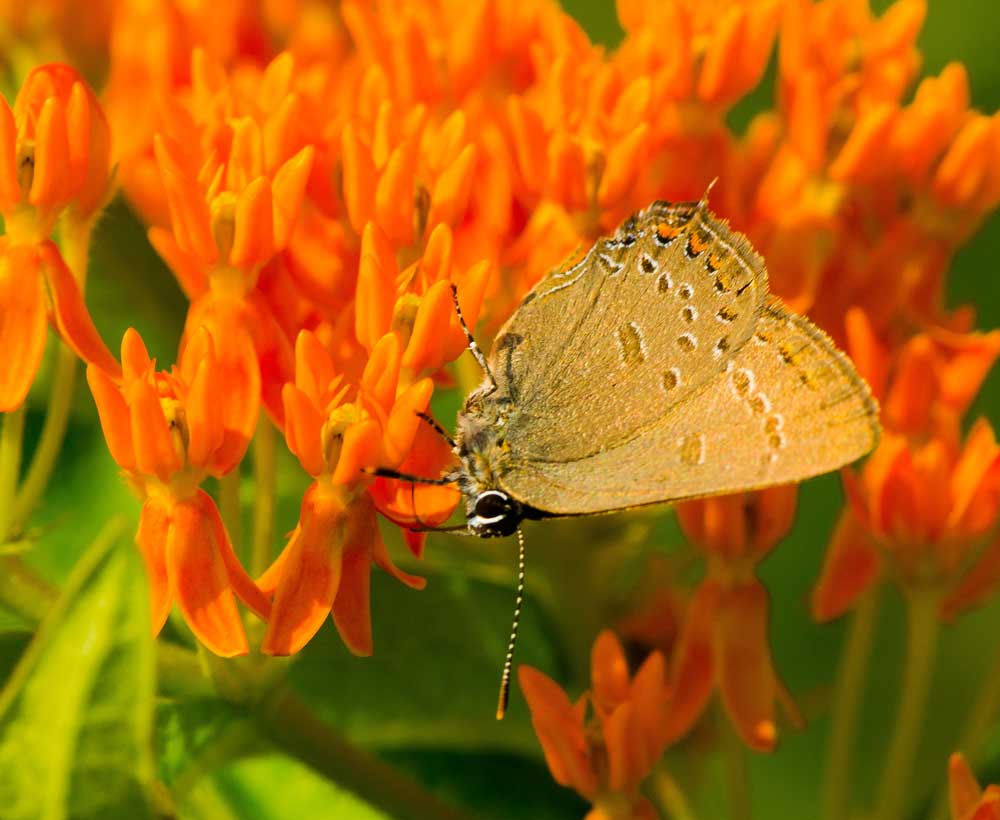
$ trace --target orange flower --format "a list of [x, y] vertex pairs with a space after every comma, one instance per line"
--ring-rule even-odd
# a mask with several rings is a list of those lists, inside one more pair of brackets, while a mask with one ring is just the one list
[[594, 805], [587, 820], [651, 820], [658, 815], [639, 791], [639, 786], [659, 759], [666, 745], [663, 729], [669, 696], [664, 656], [657, 651], [649, 655], [634, 676], [630, 676], [623, 649], [613, 633], [605, 629], [595, 640], [591, 657], [592, 688], [573, 704], [557, 684], [541, 672], [526, 666], [519, 667], [518, 677], [551, 773], [558, 784], [572, 788]]
[[48, 240], [56, 219], [65, 208], [74, 219], [85, 220], [103, 205], [108, 196], [109, 176], [110, 134], [104, 114], [93, 92], [76, 71], [62, 64], [48, 64], [33, 69], [26, 79], [12, 109], [0, 98], [0, 212], [4, 217], [7, 236], [14, 242], [28, 244]]
[[756, 578], [755, 566], [788, 531], [795, 516], [796, 486], [790, 485], [755, 492], [697, 500], [677, 505], [678, 520], [687, 537], [708, 553], [708, 573], [690, 603], [672, 663], [673, 696], [667, 724], [667, 739], [673, 741], [687, 732], [703, 712], [714, 687], [718, 686], [725, 707], [743, 741], [756, 750], [771, 751], [776, 744], [775, 701], [780, 701], [793, 720], [798, 720], [795, 707], [773, 668], [767, 635], [768, 613], [768, 593]]
[[905, 588], [936, 588], [943, 597], [942, 615], [951, 616], [994, 591], [997, 584], [997, 553], [1000, 543], [984, 554], [982, 549], [996, 524], [1000, 500], [1000, 448], [989, 423], [981, 418], [971, 428], [963, 447], [956, 437], [937, 435], [920, 444], [889, 432], [858, 476], [846, 469], [842, 475], [851, 506], [844, 514], [829, 547], [822, 574], [813, 594], [814, 617], [824, 620], [841, 615], [890, 566], [893, 575]]
[[0, 361], [0, 413], [20, 407], [38, 371], [45, 343], [46, 315], [67, 344], [82, 358], [114, 374], [121, 374], [116, 361], [102, 342], [88, 314], [80, 288], [49, 238], [58, 215], [65, 212], [74, 220], [87, 221], [107, 198], [109, 134], [104, 115], [93, 93], [72, 68], [54, 63], [36, 68], [29, 74], [12, 110], [0, 97], [0, 208], [7, 233], [0, 238], [0, 349], [6, 351]]
[[957, 752], [952, 754], [949, 760], [949, 777], [951, 816], [953, 820], [1000, 820], [1000, 787], [991, 784], [983, 791], [963, 756]]
[[223, 423], [222, 400], [231, 387], [217, 361], [211, 336], [204, 328], [193, 336], [178, 366], [170, 372], [157, 372], [136, 330], [127, 330], [122, 342], [123, 377], [117, 381], [92, 364], [86, 372], [110, 452], [144, 500], [136, 540], [144, 557], [150, 582], [153, 631], [158, 634], [175, 599], [188, 625], [205, 646], [222, 657], [244, 654], [249, 650], [234, 595], [262, 618], [267, 618], [271, 605], [239, 564], [214, 502], [199, 486], [206, 475], [221, 476], [237, 463], [243, 452], [234, 453]]
[[[369, 572], [372, 561], [411, 587], [422, 588], [424, 580], [399, 571], [391, 561], [377, 528], [375, 499], [368, 491], [374, 480], [371, 472], [377, 467], [395, 468], [402, 464], [413, 447], [418, 428], [424, 424], [416, 414], [425, 410], [433, 388], [431, 379], [422, 379], [397, 393], [401, 361], [400, 343], [394, 334], [387, 334], [375, 345], [356, 391], [335, 372], [331, 357], [312, 333], [302, 330], [296, 344], [295, 382], [285, 385], [284, 392], [287, 443], [306, 471], [316, 479], [303, 498], [299, 523], [285, 549], [259, 581], [261, 588], [274, 596], [273, 611], [262, 646], [264, 653], [280, 655], [295, 653], [310, 640], [330, 613], [350, 651], [363, 656], [373, 651], [369, 605]], [[458, 498], [450, 491], [445, 509], [427, 510], [425, 521], [435, 522], [448, 518]]]
[[923, 436], [937, 431], [951, 435], [1000, 353], [1000, 331], [985, 333], [957, 333], [943, 328], [931, 327], [893, 350], [878, 336], [867, 314], [855, 307], [846, 316], [848, 351], [881, 403], [881, 422], [886, 429], [910, 436]]

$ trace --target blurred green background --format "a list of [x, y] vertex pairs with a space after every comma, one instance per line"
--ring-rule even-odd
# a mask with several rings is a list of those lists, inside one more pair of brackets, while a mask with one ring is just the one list
[[[372, 575], [376, 656], [357, 660], [345, 650], [329, 623], [290, 668], [296, 690], [321, 715], [350, 738], [482, 818], [580, 818], [587, 806], [553, 782], [544, 765], [523, 701], [515, 688], [508, 720], [498, 724], [492, 716], [513, 601], [514, 557], [512, 543], [433, 537], [425, 561], [404, 566], [428, 576], [428, 590], [414, 593], [381, 573]], [[783, 726], [780, 749], [772, 756], [752, 756], [749, 763], [754, 816], [764, 818], [816, 817], [827, 735], [825, 714], [845, 625], [815, 625], [806, 605], [841, 499], [838, 480], [828, 476], [804, 485], [795, 529], [761, 569], [772, 596], [772, 634], [776, 666], [811, 721], [802, 733]], [[681, 537], [669, 513], [624, 515], [581, 524], [554, 522], [528, 527], [528, 602], [517, 659], [549, 673], [575, 696], [588, 685], [587, 652], [598, 630], [621, 610], [651, 549], [670, 557], [680, 549]], [[382, 816], [259, 738], [239, 710], [209, 698], [195, 702], [159, 701], [156, 720], [159, 776], [181, 793], [182, 816], [197, 818], [377, 817]], [[153, 354], [172, 362], [187, 305], [125, 205], [115, 202], [95, 238], [88, 298], [101, 332], [114, 345], [129, 324], [139, 327]], [[108, 516], [124, 511], [134, 520], [138, 505], [119, 478], [97, 426], [93, 405], [81, 378], [71, 430], [40, 521], [42, 538], [29, 559], [49, 577], [62, 580]], [[981, 679], [999, 655], [1000, 607], [994, 604], [964, 618], [942, 636], [914, 784], [914, 799], [919, 803], [944, 781], [946, 761]], [[921, 37], [926, 73], [936, 73], [951, 59], [967, 64], [976, 107], [991, 113], [1000, 107], [1000, 23], [992, 0], [933, 1]], [[895, 702], [903, 645], [900, 600], [892, 591], [884, 597], [856, 753], [857, 788], [868, 796], [877, 782]], [[1000, 327], [1000, 218], [994, 216], [956, 259], [949, 283], [952, 304], [975, 303], [981, 329]], [[682, 783], [697, 776], [696, 807], [699, 818], [726, 818], [725, 778], [717, 760], [704, 767], [698, 741], [673, 749], [668, 756]], [[612, 4], [571, 0], [565, 4], [595, 39], [612, 48], [621, 36]], [[294, 527], [305, 482], [294, 460], [284, 452], [280, 460], [278, 532]], [[1, 615], [0, 665], [7, 672], [27, 642], [20, 622]], [[1000, 420], [1000, 374], [994, 372], [969, 416]], [[1000, 738], [994, 732], [980, 775], [1000, 781]], [[437, 396], [436, 414], [447, 423], [454, 415], [460, 395]], [[29, 413], [29, 442], [42, 423], [43, 382]], [[735, 115], [743, 119], [769, 101], [766, 87]], [[252, 499], [252, 464], [245, 465], [245, 502]], [[215, 773], [200, 781], [195, 775], [211, 766]], [[185, 640], [168, 626], [166, 639]], [[395, 537], [394, 556], [404, 554]]]

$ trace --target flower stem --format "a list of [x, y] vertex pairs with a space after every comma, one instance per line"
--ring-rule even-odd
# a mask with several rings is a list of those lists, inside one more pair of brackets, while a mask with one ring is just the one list
[[850, 793], [850, 762], [857, 726], [858, 712], [873, 641], [878, 610], [878, 586], [862, 597], [852, 616], [838, 671], [831, 718], [831, 730], [824, 786], [823, 815], [827, 820], [843, 820], [849, 808], [847, 799]]
[[668, 771], [662, 759], [654, 769], [651, 779], [651, 786], [659, 806], [671, 820], [695, 820], [695, 816], [686, 797], [676, 781]]
[[24, 404], [11, 412], [3, 414], [0, 426], [0, 543], [5, 543], [12, 534], [13, 519], [11, 513], [19, 479], [25, 415]]
[[[957, 743], [953, 748], [963, 753], [972, 764], [995, 725], [994, 721], [1000, 711], [1000, 654], [998, 652], [990, 669], [983, 678], [981, 687], [974, 703], [967, 716]], [[934, 803], [934, 809], [927, 817], [945, 820], [949, 817], [949, 796], [947, 783], [940, 788]]]
[[[11, 515], [11, 522], [14, 527], [23, 526], [39, 501], [55, 468], [65, 435], [71, 411], [77, 371], [77, 356], [64, 342], [59, 344], [44, 424], [24, 481], [16, 497]], [[60, 242], [63, 258], [83, 293], [86, 283], [93, 219], [80, 223], [64, 219], [60, 224]]]
[[11, 522], [14, 527], [24, 526], [44, 492], [56, 465], [69, 420], [77, 373], [77, 356], [65, 343], [60, 343], [43, 427], [24, 481], [16, 496], [11, 514]]
[[275, 428], [268, 418], [262, 414], [254, 440], [254, 468], [255, 474], [253, 538], [248, 566], [251, 577], [256, 578], [266, 570], [271, 560], [274, 535], [274, 523], [276, 496], [276, 441]]
[[907, 602], [907, 647], [904, 674], [899, 688], [901, 695], [896, 721], [883, 772], [882, 783], [876, 806], [875, 819], [880, 820], [901, 820], [910, 775], [918, 743], [932, 676], [933, 662], [939, 629], [937, 613], [938, 596], [923, 590], [910, 593]]
[[405, 817], [411, 820], [464, 820], [465, 814], [444, 802], [392, 767], [365, 751], [356, 747], [325, 724], [289, 689], [281, 688], [273, 696], [253, 710], [259, 730], [279, 748], [391, 817]]
[[720, 705], [718, 712], [718, 721], [723, 741], [723, 752], [728, 783], [729, 815], [733, 820], [751, 820], [752, 814], [747, 765], [746, 750]]
[[240, 549], [241, 537], [240, 473], [240, 468], [238, 466], [222, 477], [218, 481], [219, 493], [219, 507], [221, 516], [234, 549], [238, 555], [243, 556]]

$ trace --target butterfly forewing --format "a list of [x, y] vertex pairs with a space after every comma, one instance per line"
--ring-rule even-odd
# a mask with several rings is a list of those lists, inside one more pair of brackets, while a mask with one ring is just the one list
[[502, 479], [506, 490], [525, 503], [555, 514], [593, 513], [649, 503], [745, 490], [806, 479], [853, 461], [873, 449], [879, 436], [878, 408], [867, 387], [848, 360], [817, 327], [777, 305], [766, 305], [751, 338], [707, 384], [629, 441], [576, 461], [517, 460]]
[[657, 203], [624, 224], [613, 238], [600, 240], [578, 264], [548, 276], [538, 284], [499, 335], [493, 353], [493, 367], [514, 402], [506, 433], [512, 452], [523, 460], [576, 460], [623, 444], [683, 404], [720, 371], [750, 336], [767, 298], [766, 272], [762, 262], [743, 237], [730, 231], [725, 223], [713, 218], [702, 202], [675, 206]]

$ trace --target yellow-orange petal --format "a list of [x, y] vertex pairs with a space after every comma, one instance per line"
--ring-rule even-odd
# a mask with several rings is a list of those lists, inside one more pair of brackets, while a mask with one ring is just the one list
[[374, 212], [376, 177], [375, 166], [368, 149], [360, 142], [353, 123], [349, 123], [344, 127], [341, 137], [343, 184], [343, 195], [348, 217], [353, 228], [359, 235], [365, 230], [365, 226], [372, 220]]
[[513, 95], [508, 100], [507, 111], [511, 129], [515, 154], [522, 177], [529, 187], [534, 187], [546, 178], [546, 138], [543, 121], [539, 113], [525, 103], [520, 96]]
[[340, 455], [335, 469], [331, 478], [334, 483], [350, 484], [367, 479], [366, 471], [378, 466], [381, 444], [379, 425], [371, 419], [351, 425], [344, 434]]
[[852, 307], [846, 312], [844, 321], [847, 340], [847, 349], [858, 371], [864, 378], [870, 387], [874, 396], [882, 402], [884, 398], [889, 366], [889, 357], [888, 352], [877, 336], [867, 313], [860, 308]]
[[1000, 460], [1000, 452], [993, 429], [987, 419], [981, 417], [974, 424], [968, 435], [960, 457], [952, 472], [949, 495], [951, 500], [950, 510], [948, 514], [948, 528], [956, 528], [962, 522], [972, 502], [989, 471], [996, 468]]
[[273, 255], [276, 242], [270, 181], [265, 177], [256, 177], [238, 196], [236, 206], [233, 240], [228, 260], [233, 266], [249, 269], [264, 263]]
[[397, 466], [404, 460], [411, 448], [419, 425], [425, 424], [416, 413], [425, 411], [433, 391], [433, 381], [429, 378], [425, 378], [407, 388], [398, 398], [392, 408], [383, 435], [383, 452], [387, 466]]
[[862, 115], [852, 129], [845, 143], [828, 168], [828, 173], [831, 179], [844, 182], [858, 182], [871, 178], [874, 174], [884, 169], [885, 158], [884, 151], [897, 120], [898, 109], [893, 105], [886, 104], [873, 108]]
[[195, 498], [173, 504], [170, 514], [171, 519], [166, 544], [166, 563], [171, 592], [179, 607], [186, 622], [200, 642], [217, 655], [228, 657], [246, 654], [249, 649], [236, 603], [214, 533], [212, 522], [205, 519], [202, 506]]
[[213, 499], [203, 490], [199, 489], [195, 496], [195, 502], [198, 506], [205, 525], [211, 528], [214, 543], [225, 570], [229, 585], [236, 597], [249, 607], [251, 611], [263, 620], [267, 620], [271, 610], [271, 603], [246, 572], [236, 555], [220, 514]]
[[361, 378], [362, 389], [386, 410], [390, 410], [395, 400], [400, 367], [400, 357], [399, 340], [395, 333], [387, 333], [375, 345], [370, 354]]
[[597, 199], [602, 207], [609, 208], [623, 199], [645, 163], [645, 146], [650, 130], [649, 124], [644, 122], [637, 125], [623, 140], [612, 146], [608, 153], [605, 166], [597, 191]]
[[121, 358], [124, 380], [127, 385], [131, 381], [145, 379], [151, 372], [153, 364], [143, 340], [135, 328], [129, 326], [123, 335], [121, 347]]
[[315, 151], [314, 146], [306, 146], [282, 165], [275, 175], [272, 183], [273, 197], [273, 216], [274, 246], [279, 249], [284, 248], [287, 244], [298, 217], [306, 185], [313, 166]]
[[326, 349], [313, 332], [301, 329], [296, 339], [295, 350], [295, 384], [309, 399], [318, 406], [324, 403], [326, 395], [335, 377], [333, 362]]
[[[493, 270], [492, 263], [488, 258], [474, 265], [460, 277], [454, 280], [457, 288], [459, 304], [468, 327], [475, 329]], [[448, 340], [444, 353], [446, 361], [451, 361], [457, 358], [468, 346], [467, 338], [456, 313], [453, 308], [449, 325]]]
[[826, 621], [840, 616], [848, 610], [878, 577], [881, 571], [881, 559], [867, 533], [850, 510], [845, 510], [841, 515], [825, 555], [823, 568], [819, 579], [811, 594], [812, 616], [819, 621]]
[[767, 633], [768, 599], [766, 591], [762, 585], [756, 581], [727, 590], [720, 605], [716, 625], [719, 648], [718, 653], [720, 693], [727, 712], [744, 742], [756, 751], [772, 751], [776, 743], [775, 716], [776, 682], [771, 660]]
[[452, 164], [437, 178], [431, 196], [431, 206], [426, 220], [429, 225], [445, 224], [450, 225], [458, 225], [467, 207], [474, 182], [473, 168], [476, 162], [476, 150], [474, 145], [467, 145]]
[[9, 412], [21, 406], [33, 382], [43, 355], [46, 337], [45, 297], [43, 282], [38, 270], [37, 256], [31, 248], [21, 246], [0, 247], [0, 352], [0, 412]]
[[414, 194], [416, 157], [414, 147], [404, 143], [394, 149], [376, 187], [375, 200], [375, 219], [391, 240], [398, 245], [406, 246], [414, 243]]
[[170, 210], [172, 227], [179, 247], [185, 252], [195, 255], [208, 265], [217, 261], [218, 251], [211, 229], [211, 220], [208, 206], [195, 181], [187, 177], [171, 155], [173, 150], [165, 139], [158, 134], [154, 140], [154, 149], [165, 193]]
[[68, 200], [70, 193], [69, 147], [64, 103], [53, 96], [43, 104], [36, 128], [35, 139], [34, 172], [28, 199], [31, 204], [40, 209], [45, 210], [61, 207]]
[[172, 601], [166, 559], [167, 542], [171, 520], [169, 509], [160, 503], [147, 498], [142, 508], [135, 540], [144, 560], [149, 584], [151, 623], [153, 636], [158, 635], [168, 617]]
[[77, 283], [63, 261], [58, 249], [50, 240], [38, 248], [42, 258], [42, 267], [49, 290], [52, 308], [52, 318], [63, 340], [86, 362], [100, 367], [114, 377], [119, 378], [122, 372], [118, 362], [105, 345], [92, 321]]
[[285, 549], [289, 554], [283, 562], [281, 576], [277, 586], [271, 614], [261, 648], [262, 652], [271, 655], [289, 655], [299, 651], [316, 633], [330, 614], [340, 583], [347, 511], [312, 485], [307, 491], [302, 503], [299, 526]]
[[424, 295], [418, 308], [411, 335], [402, 358], [402, 365], [414, 373], [434, 373], [443, 366], [447, 337], [446, 333], [454, 308], [450, 281], [441, 281], [434, 284]]
[[[223, 413], [223, 399], [213, 357], [202, 359], [190, 384], [185, 404], [189, 436], [186, 449], [188, 462], [192, 465], [214, 474], [213, 454], [223, 445], [225, 437]], [[191, 344], [184, 352], [190, 356]]]
[[715, 660], [713, 648], [713, 639], [719, 590], [716, 584], [706, 580], [697, 590], [689, 606], [678, 644], [673, 657], [671, 679], [672, 693], [664, 729], [664, 741], [671, 742], [686, 734], [703, 712], [710, 696], [715, 682]]
[[325, 420], [323, 415], [318, 408], [302, 390], [293, 384], [287, 384], [283, 386], [282, 395], [285, 413], [285, 437], [289, 449], [299, 460], [306, 472], [313, 476], [317, 476], [323, 471], [324, 465], [321, 437], [322, 426]]
[[982, 791], [973, 773], [961, 753], [956, 752], [950, 756], [948, 765], [949, 793], [951, 812], [954, 820], [963, 820], [973, 811], [980, 799]]
[[17, 151], [17, 131], [12, 111], [6, 100], [0, 95], [0, 213], [7, 213], [20, 201], [21, 193], [17, 177], [16, 155]]
[[365, 226], [361, 245], [356, 293], [355, 316], [355, 331], [358, 341], [370, 351], [382, 336], [390, 330], [396, 295], [396, 276], [398, 272], [393, 249], [386, 235], [373, 221]]
[[561, 688], [546, 675], [528, 666], [519, 666], [518, 671], [518, 680], [523, 695], [531, 713], [532, 723], [541, 744], [547, 764], [554, 779], [561, 785], [572, 787], [585, 796], [594, 794], [598, 787], [598, 781], [587, 753], [587, 744], [584, 736], [582, 716], [573, 706]]
[[136, 381], [129, 385], [126, 397], [129, 407], [137, 470], [146, 475], [155, 476], [165, 483], [183, 466], [155, 388], [146, 381]]
[[132, 471], [136, 468], [135, 452], [133, 448], [130, 411], [117, 385], [103, 370], [90, 364], [86, 369], [87, 380], [97, 408], [102, 429], [112, 458], [123, 470]]
[[609, 709], [628, 698], [630, 685], [628, 666], [622, 646], [613, 632], [606, 629], [597, 636], [591, 651], [591, 681], [592, 699], [599, 710]]
[[332, 610], [332, 617], [344, 643], [353, 654], [364, 657], [370, 656], [373, 650], [370, 605], [370, 576], [374, 541], [378, 537], [375, 509], [366, 493], [352, 506], [346, 526], [341, 578]]

